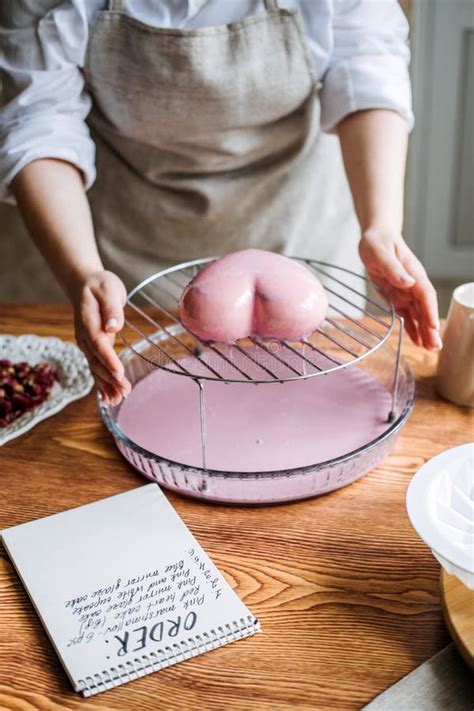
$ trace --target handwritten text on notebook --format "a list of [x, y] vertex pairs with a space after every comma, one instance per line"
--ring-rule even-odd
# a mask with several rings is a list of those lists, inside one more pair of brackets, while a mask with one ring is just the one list
[[77, 621], [77, 632], [67, 643], [68, 647], [90, 644], [94, 638], [102, 638], [109, 644], [111, 653], [107, 658], [138, 652], [146, 648], [148, 643], [165, 642], [176, 637], [182, 631], [190, 632], [198, 620], [198, 608], [213, 599], [217, 600], [222, 593], [221, 581], [212, 572], [197, 550], [191, 547], [184, 552], [182, 557], [165, 565], [161, 568], [140, 572], [133, 577], [117, 578], [100, 588], [83, 593], [64, 602], [64, 606]]

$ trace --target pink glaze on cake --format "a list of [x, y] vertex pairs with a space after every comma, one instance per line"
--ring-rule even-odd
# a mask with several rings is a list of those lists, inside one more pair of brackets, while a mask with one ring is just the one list
[[[390, 392], [369, 373], [360, 367], [353, 367], [305, 380], [284, 383], [238, 384], [203, 380], [205, 407], [208, 467], [217, 470], [239, 472], [253, 472], [291, 469], [323, 462], [349, 453], [371, 442], [388, 429], [387, 416], [391, 406]], [[132, 441], [150, 452], [170, 460], [190, 466], [202, 467], [198, 386], [192, 379], [162, 370], [155, 370], [136, 384], [128, 398], [122, 403], [118, 418], [118, 426]], [[255, 378], [265, 377], [265, 372], [236, 350], [226, 346], [226, 355]], [[289, 376], [285, 366], [255, 349], [248, 350], [282, 377]], [[216, 356], [207, 350], [202, 356], [211, 364]], [[318, 355], [306, 350], [306, 356], [316, 361]], [[180, 362], [186, 366], [187, 358]]]
[[180, 316], [184, 326], [203, 341], [217, 341], [231, 343], [239, 339], [252, 335], [259, 337], [286, 340], [297, 340], [311, 334], [325, 318], [328, 306], [326, 294], [320, 281], [303, 265], [284, 256], [258, 249], [246, 249], [223, 257], [203, 269], [187, 286], [180, 300]]

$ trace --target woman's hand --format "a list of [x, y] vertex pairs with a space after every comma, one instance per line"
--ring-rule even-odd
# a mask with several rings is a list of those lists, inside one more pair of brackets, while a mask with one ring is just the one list
[[337, 131], [340, 139], [344, 162], [362, 234], [359, 251], [370, 277], [392, 300], [398, 313], [404, 317], [407, 332], [415, 343], [436, 351], [443, 346], [440, 338], [436, 293], [422, 265], [407, 246], [402, 237], [404, 181], [408, 134], [405, 120], [393, 110], [374, 109], [354, 112], [338, 123]]
[[82, 282], [73, 299], [75, 314], [75, 327], [77, 343], [86, 356], [97, 385], [105, 401], [117, 405], [123, 396], [127, 396], [131, 389], [129, 381], [125, 379], [123, 366], [113, 347], [116, 333], [122, 328], [124, 320], [124, 307], [126, 300], [126, 289], [121, 280], [110, 271], [98, 271], [87, 276]]
[[77, 342], [85, 354], [98, 386], [105, 400], [118, 404], [122, 396], [127, 394], [132, 387], [124, 377], [124, 369], [113, 348], [115, 335], [122, 327], [124, 318], [123, 309], [126, 299], [126, 290], [119, 278], [111, 272], [104, 271], [95, 240], [92, 219], [81, 172], [73, 165], [61, 160], [43, 158], [29, 163], [17, 175], [11, 185], [22, 215], [32, 237], [73, 304]]
[[385, 292], [392, 301], [398, 314], [404, 317], [406, 330], [414, 343], [431, 350], [439, 350], [442, 346], [439, 330], [438, 306], [436, 293], [422, 265], [409, 248], [400, 233], [390, 234], [388, 231], [369, 229], [363, 233], [359, 248], [359, 252], [371, 280]]

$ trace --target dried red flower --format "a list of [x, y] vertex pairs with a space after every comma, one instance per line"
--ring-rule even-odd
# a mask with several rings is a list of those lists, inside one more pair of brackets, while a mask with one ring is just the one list
[[49, 363], [42, 363], [32, 366], [24, 361], [13, 364], [10, 360], [2, 359], [0, 363], [0, 427], [4, 427], [27, 411], [32, 409], [46, 400], [49, 396], [54, 383], [59, 380], [55, 366]]

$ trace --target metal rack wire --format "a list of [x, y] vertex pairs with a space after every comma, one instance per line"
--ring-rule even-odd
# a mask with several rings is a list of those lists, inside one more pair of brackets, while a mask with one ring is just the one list
[[148, 348], [138, 347], [121, 332], [122, 341], [153, 368], [160, 368], [195, 381], [199, 388], [203, 461], [205, 468], [205, 422], [203, 382], [211, 380], [226, 383], [246, 383], [259, 384], [302, 380], [324, 375], [360, 362], [382, 347], [390, 336], [397, 321], [399, 325], [398, 345], [392, 382], [392, 406], [387, 420], [395, 419], [395, 406], [400, 364], [403, 327], [403, 319], [396, 315], [389, 299], [374, 285], [369, 296], [353, 284], [371, 283], [367, 279], [341, 267], [304, 258], [294, 258], [323, 280], [329, 303], [328, 315], [322, 325], [307, 338], [294, 342], [273, 339], [261, 340], [254, 337], [243, 339], [232, 345], [215, 342], [204, 342], [188, 331], [179, 319], [178, 308], [179, 300], [185, 287], [205, 266], [217, 258], [206, 258], [178, 265], [157, 273], [142, 282], [128, 294], [126, 324]]

